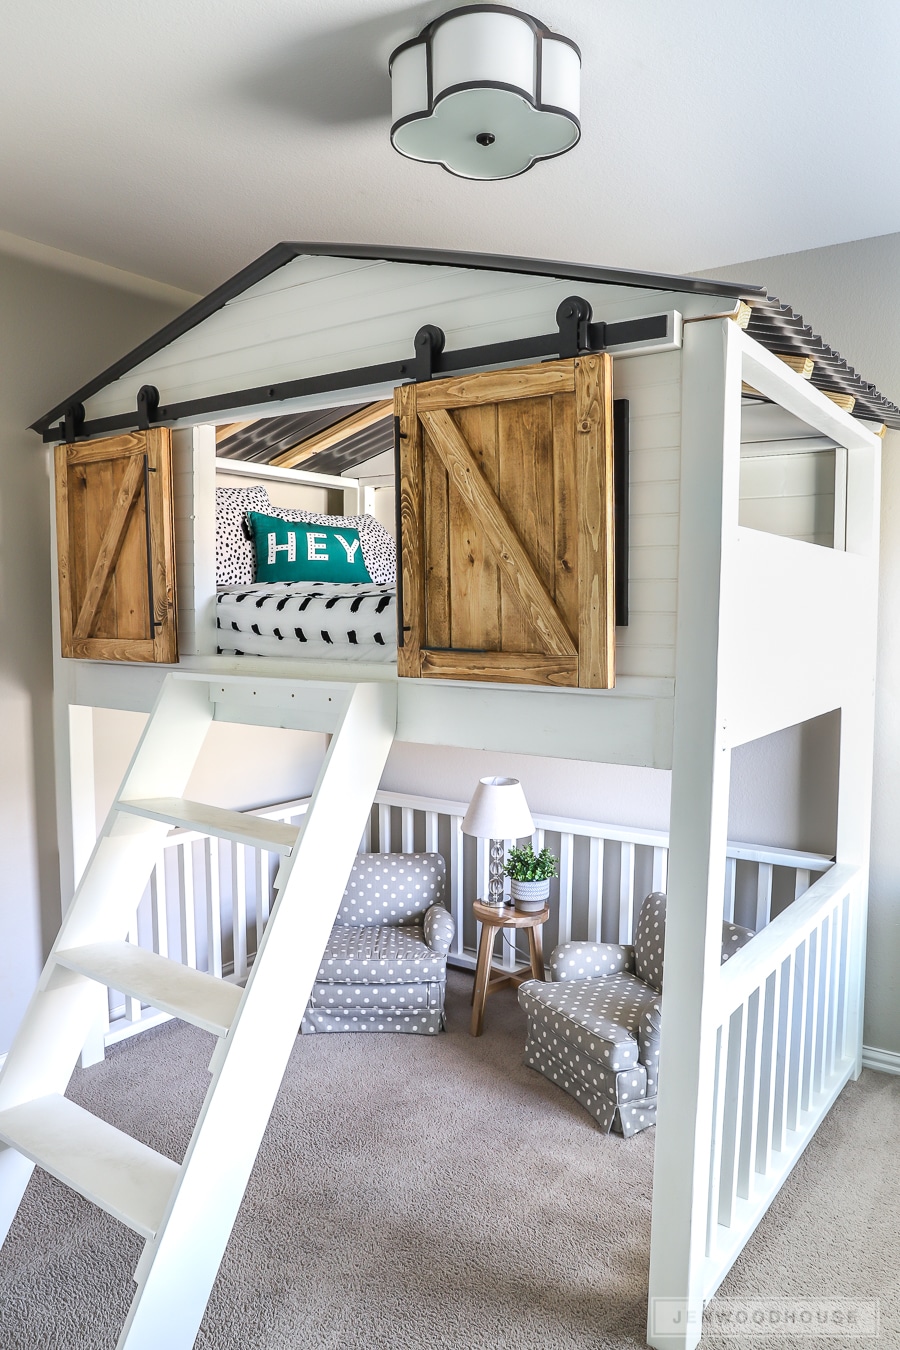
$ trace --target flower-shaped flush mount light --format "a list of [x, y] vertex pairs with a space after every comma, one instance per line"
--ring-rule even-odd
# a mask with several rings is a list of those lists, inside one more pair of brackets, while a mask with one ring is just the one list
[[389, 59], [392, 88], [392, 144], [403, 156], [439, 164], [452, 173], [469, 179], [498, 179], [519, 175], [538, 160], [556, 156], [575, 146], [580, 137], [580, 50], [573, 41], [554, 33], [535, 18], [503, 5], [479, 4], [453, 10], [433, 21], [415, 38], [399, 46]]

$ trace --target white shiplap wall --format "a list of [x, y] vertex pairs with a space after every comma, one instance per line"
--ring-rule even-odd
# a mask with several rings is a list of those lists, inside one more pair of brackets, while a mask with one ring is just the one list
[[[88, 419], [133, 410], [139, 388], [148, 383], [158, 387], [163, 404], [261, 386], [388, 361], [412, 359], [414, 334], [423, 323], [437, 323], [445, 332], [449, 349], [554, 331], [558, 303], [575, 292], [591, 301], [595, 319], [612, 320], [678, 310], [687, 317], [718, 312], [734, 304], [724, 298], [453, 267], [303, 256], [279, 269], [86, 402]], [[346, 391], [342, 401], [352, 401], [352, 391]], [[283, 411], [284, 405], [273, 405], [272, 412]], [[332, 393], [324, 402], [338, 401]]]
[[616, 630], [618, 675], [674, 678], [677, 591], [681, 410], [681, 351], [614, 360], [614, 396], [629, 400], [630, 449], [629, 624]]

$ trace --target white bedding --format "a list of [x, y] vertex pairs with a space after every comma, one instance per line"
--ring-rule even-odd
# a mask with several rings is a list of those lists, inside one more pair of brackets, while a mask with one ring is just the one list
[[217, 588], [217, 649], [220, 654], [392, 663], [396, 662], [396, 595], [392, 586], [368, 584], [304, 583], [259, 583]]

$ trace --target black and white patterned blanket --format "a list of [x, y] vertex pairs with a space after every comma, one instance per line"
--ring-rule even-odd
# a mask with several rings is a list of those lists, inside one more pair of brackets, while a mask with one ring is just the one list
[[301, 583], [258, 583], [241, 587], [220, 587], [217, 594], [217, 650], [224, 655], [280, 656], [296, 659], [313, 659], [392, 662], [396, 661], [396, 599], [394, 587], [369, 584]]

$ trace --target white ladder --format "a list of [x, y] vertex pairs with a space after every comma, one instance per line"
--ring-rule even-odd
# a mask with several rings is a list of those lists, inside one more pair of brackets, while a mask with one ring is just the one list
[[[391, 683], [327, 684], [170, 674], [164, 685], [0, 1075], [0, 1243], [4, 1239], [36, 1162], [147, 1239], [134, 1277], [137, 1288], [117, 1350], [191, 1350], [280, 1083], [388, 754], [396, 726], [396, 687]], [[244, 990], [124, 942], [163, 838], [171, 825], [184, 825], [281, 853], [275, 903]], [[100, 1012], [110, 986], [218, 1035], [210, 1067], [211, 1082], [183, 1163], [177, 1164], [77, 1106], [63, 1095], [81, 1048]], [[217, 709], [228, 720], [333, 732], [304, 822], [296, 827], [180, 799]]]

